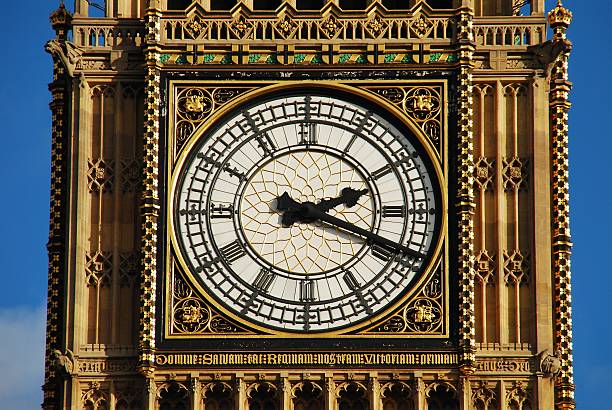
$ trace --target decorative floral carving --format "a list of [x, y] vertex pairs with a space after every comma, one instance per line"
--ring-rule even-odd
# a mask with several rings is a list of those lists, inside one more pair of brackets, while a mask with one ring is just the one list
[[528, 255], [523, 253], [519, 250], [514, 250], [512, 251], [504, 251], [503, 255], [504, 259], [504, 265], [505, 279], [506, 283], [525, 284], [529, 282], [529, 272]]
[[482, 250], [476, 255], [475, 259], [476, 263], [475, 268], [476, 276], [479, 281], [484, 284], [495, 281], [495, 278], [493, 274], [495, 270], [494, 259], [494, 255], [489, 255], [488, 250]]
[[140, 161], [136, 159], [122, 159], [121, 162], [121, 188], [124, 193], [131, 192], [138, 192], [140, 189], [142, 178], [142, 170]]
[[182, 146], [201, 122], [205, 120], [216, 110], [224, 104], [241, 94], [249, 90], [249, 88], [241, 88], [237, 87], [229, 88], [220, 87], [216, 88], [188, 87], [177, 89], [176, 110], [176, 115], [175, 119], [176, 125], [176, 137], [178, 147]]
[[442, 126], [441, 91], [441, 87], [422, 87], [368, 87], [368, 89], [386, 99], [400, 108], [418, 125], [434, 144], [439, 149]]
[[492, 190], [493, 186], [494, 170], [494, 163], [496, 162], [485, 157], [480, 157], [476, 163], [475, 166], [476, 177], [475, 180], [478, 188], [482, 191]]
[[114, 175], [114, 160], [105, 160], [101, 158], [97, 159], [93, 159], [88, 161], [89, 168], [87, 173], [88, 177], [88, 187], [90, 192], [101, 193], [112, 191]]
[[140, 263], [139, 256], [136, 252], [125, 252], [120, 254], [120, 263], [119, 267], [120, 281], [120, 287], [127, 287], [131, 286], [135, 278], [138, 276]]
[[443, 289], [441, 276], [442, 266], [440, 265], [433, 276], [429, 280], [422, 288], [419, 294], [412, 299], [397, 312], [387, 320], [371, 329], [370, 332], [379, 333], [435, 333], [443, 330]]
[[324, 20], [320, 24], [320, 28], [323, 33], [330, 39], [335, 37], [341, 29], [342, 25], [334, 16], [330, 16]]
[[387, 28], [387, 23], [378, 16], [374, 16], [374, 17], [370, 19], [365, 23], [366, 27], [374, 38], [378, 38]]
[[296, 22], [288, 16], [284, 15], [276, 24], [276, 28], [281, 35], [285, 38], [291, 38], [298, 26]]
[[526, 160], [522, 160], [517, 157], [505, 158], [503, 161], [503, 184], [506, 191], [514, 190], [515, 191], [527, 188], [526, 178], [527, 180]]
[[203, 22], [198, 16], [194, 16], [194, 17], [187, 21], [185, 25], [185, 28], [191, 37], [194, 39], [198, 38], [201, 33], [207, 28], [206, 23]]
[[422, 122], [432, 119], [440, 110], [440, 96], [438, 92], [432, 88], [428, 87], [414, 87], [407, 91], [405, 100], [404, 101], [404, 109], [411, 117], [417, 121]]
[[251, 31], [254, 25], [250, 21], [243, 16], [239, 16], [230, 26], [233, 31], [237, 36], [239, 38], [245, 38]]
[[85, 267], [86, 275], [86, 279], [88, 286], [106, 286], [110, 285], [112, 268], [111, 257], [110, 252], [94, 252], [93, 254], [87, 253]]
[[246, 333], [246, 331], [239, 326], [229, 321], [209, 307], [203, 300], [196, 295], [190, 287], [179, 275], [175, 274], [173, 291], [172, 296], [172, 332], [183, 334], [209, 334]]
[[201, 121], [207, 117], [213, 108], [213, 103], [209, 93], [206, 90], [198, 88], [190, 88], [180, 92], [177, 101], [178, 114], [180, 118], [192, 121]]
[[436, 303], [429, 299], [423, 299], [418, 299], [410, 305], [407, 311], [407, 323], [408, 327], [415, 331], [431, 331], [441, 320], [441, 309]]
[[418, 15], [412, 20], [411, 27], [414, 33], [420, 38], [424, 38], [429, 32], [433, 25], [429, 19], [423, 15]]

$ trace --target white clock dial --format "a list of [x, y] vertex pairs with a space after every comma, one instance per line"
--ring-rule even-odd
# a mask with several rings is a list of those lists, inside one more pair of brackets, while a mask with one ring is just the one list
[[434, 173], [417, 141], [376, 113], [347, 100], [323, 95], [305, 94], [271, 97], [228, 116], [222, 125], [201, 137], [186, 160], [178, 180], [174, 203], [176, 237], [184, 259], [210, 295], [232, 312], [262, 326], [293, 332], [318, 332], [334, 330], [361, 322], [381, 312], [405, 293], [425, 267], [437, 240], [440, 205]]

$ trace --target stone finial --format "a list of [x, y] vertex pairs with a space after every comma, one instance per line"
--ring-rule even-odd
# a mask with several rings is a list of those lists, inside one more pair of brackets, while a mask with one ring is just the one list
[[49, 18], [53, 29], [56, 33], [58, 39], [65, 40], [67, 32], [72, 20], [72, 15], [66, 8], [63, 1], [60, 4], [59, 8], [52, 13]]
[[548, 21], [552, 29], [558, 26], [568, 28], [572, 21], [572, 14], [569, 10], [565, 8], [560, 0], [558, 0], [557, 6], [549, 12], [548, 17]]
[[58, 27], [68, 25], [71, 23], [72, 17], [71, 13], [66, 9], [64, 4], [62, 1], [59, 8], [54, 11], [49, 17], [52, 27], [57, 30]]

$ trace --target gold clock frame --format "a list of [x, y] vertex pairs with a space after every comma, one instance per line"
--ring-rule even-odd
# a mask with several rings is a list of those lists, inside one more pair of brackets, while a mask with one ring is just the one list
[[[168, 118], [166, 126], [167, 146], [167, 174], [166, 184], [169, 188], [165, 200], [165, 206], [167, 210], [165, 252], [163, 275], [164, 308], [162, 337], [169, 340], [215, 338], [373, 338], [449, 338], [449, 262], [448, 211], [448, 81], [444, 79], [404, 80], [354, 80], [344, 81], [314, 80], [292, 81], [243, 81], [233, 80], [221, 81], [187, 80], [182, 79], [168, 81]], [[187, 157], [202, 135], [223, 116], [251, 99], [281, 91], [294, 90], [305, 88], [329, 90], [334, 89], [359, 96], [380, 107], [396, 118], [414, 134], [426, 151], [432, 163], [439, 183], [442, 207], [442, 221], [439, 238], [434, 248], [433, 256], [422, 275], [406, 294], [371, 318], [337, 330], [313, 333], [290, 332], [267, 328], [237, 315], [216, 301], [190, 271], [179, 250], [172, 217], [174, 209], [173, 200], [177, 183]], [[177, 137], [178, 94], [188, 88], [213, 91], [207, 94], [212, 97], [215, 90], [229, 89], [240, 90], [234, 97], [217, 104], [211, 99], [210, 112], [181, 144]], [[428, 298], [423, 295], [423, 289], [435, 280], [439, 274], [441, 292], [435, 303], [440, 305], [440, 320], [434, 331], [414, 331], [407, 332], [385, 331], [385, 322], [405, 315], [410, 303]], [[413, 118], [405, 108], [407, 95], [406, 89], [432, 89], [438, 87], [438, 120], [440, 125], [438, 139], [427, 135], [418, 118]], [[195, 326], [191, 332], [181, 325], [182, 331], [177, 331], [176, 323], [177, 305], [175, 301], [176, 286], [189, 286], [189, 296], [179, 301], [191, 300], [190, 319], [204, 318], [209, 322], [203, 326]], [[397, 98], [389, 99], [387, 90], [404, 90], [405, 98], [398, 103]], [[225, 331], [211, 331], [210, 320], [221, 320], [228, 326], [221, 326]]]

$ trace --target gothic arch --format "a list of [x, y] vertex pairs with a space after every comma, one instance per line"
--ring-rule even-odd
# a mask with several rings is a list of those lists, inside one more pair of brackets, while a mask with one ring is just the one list
[[157, 396], [158, 410], [188, 410], [190, 406], [189, 399], [189, 391], [185, 385], [174, 381], [162, 384], [158, 389]]
[[479, 388], [472, 388], [472, 404], [476, 410], [490, 410], [497, 409], [497, 405], [496, 396], [495, 392], [490, 388], [488, 386], [487, 382], [481, 382]]
[[277, 388], [273, 383], [260, 381], [252, 384], [247, 388], [246, 393], [248, 405], [248, 410], [278, 410]]
[[307, 381], [300, 382], [294, 385], [291, 390], [291, 395], [293, 406], [293, 410], [319, 410], [324, 407], [322, 389], [318, 384], [307, 380]]
[[90, 389], [82, 393], [82, 410], [107, 410], [109, 401], [106, 393], [101, 390], [97, 384], [98, 383], [93, 383]]
[[427, 386], [425, 392], [427, 403], [427, 410], [459, 410], [459, 402], [457, 396], [457, 390], [455, 386], [445, 381], [435, 381]]
[[338, 406], [338, 410], [369, 410], [368, 389], [361, 383], [352, 381], [350, 382], [346, 382], [339, 385], [336, 391]]
[[506, 403], [509, 410], [532, 410], [531, 399], [531, 392], [524, 387], [522, 382], [519, 381], [514, 383], [513, 387], [506, 392]]
[[381, 386], [381, 392], [382, 410], [414, 410], [413, 393], [413, 389], [406, 383], [399, 381], [392, 381]]
[[232, 387], [228, 383], [216, 381], [218, 382], [207, 383], [202, 389], [203, 410], [231, 410], [234, 408], [233, 391]]

